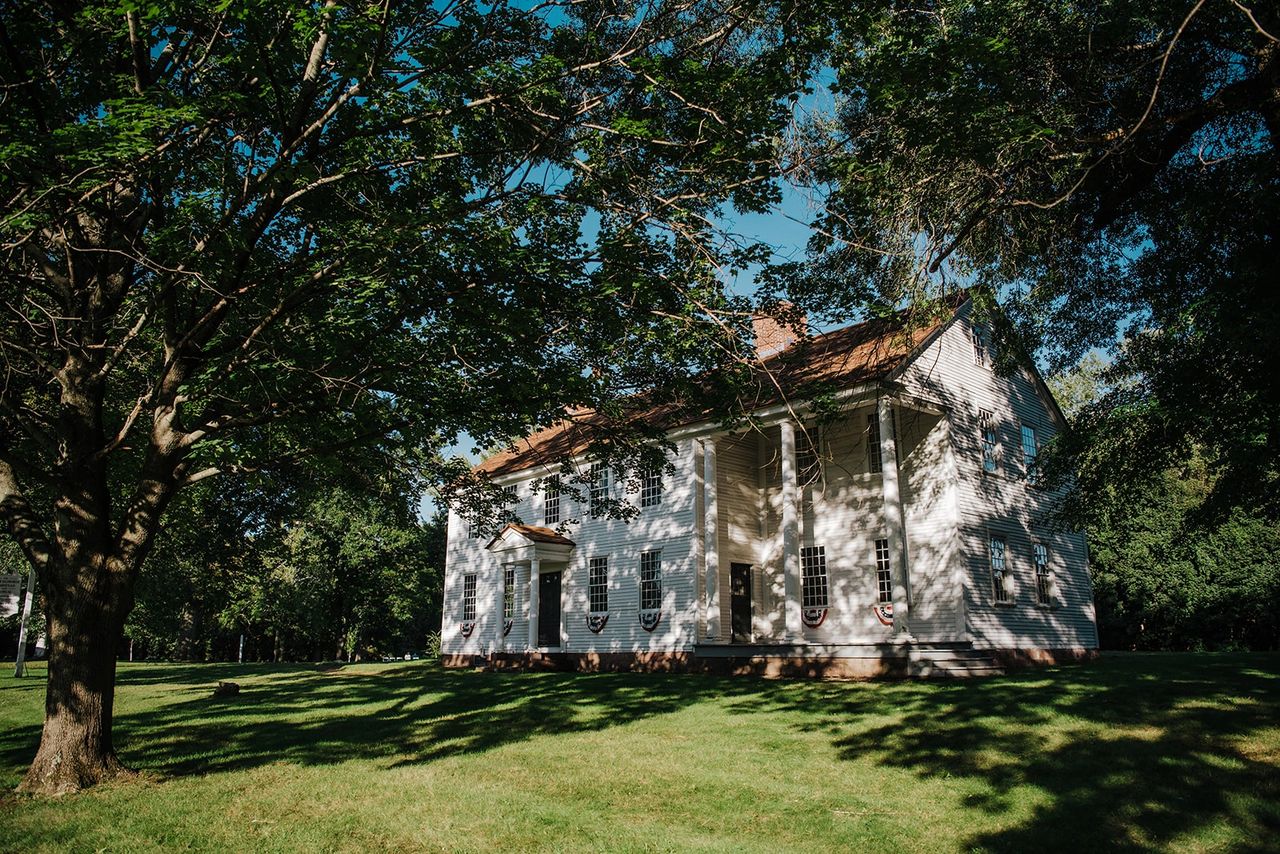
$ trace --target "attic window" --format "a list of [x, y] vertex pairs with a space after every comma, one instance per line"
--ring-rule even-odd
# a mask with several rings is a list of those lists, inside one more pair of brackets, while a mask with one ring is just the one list
[[977, 366], [986, 367], [988, 363], [988, 349], [986, 341], [986, 335], [984, 327], [978, 325], [974, 325], [971, 330], [971, 338], [973, 349], [974, 364]]

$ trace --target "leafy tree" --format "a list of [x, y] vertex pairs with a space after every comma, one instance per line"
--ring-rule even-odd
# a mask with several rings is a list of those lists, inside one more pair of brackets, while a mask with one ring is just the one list
[[251, 0], [217, 3], [88, 1], [0, 6], [0, 195], [0, 291], [7, 316], [0, 337], [7, 372], [0, 393], [0, 514], [42, 579], [51, 643], [46, 715], [39, 751], [21, 787], [33, 792], [67, 792], [120, 774], [110, 735], [116, 646], [161, 519], [180, 491], [214, 476], [232, 476], [370, 447], [442, 484], [459, 484], [467, 468], [437, 456], [464, 431], [486, 446], [563, 416], [567, 405], [607, 411], [619, 395], [655, 388], [677, 401], [689, 375], [718, 367], [741, 346], [731, 325], [706, 322], [727, 304], [714, 271], [737, 251], [712, 226], [723, 205], [760, 211], [776, 198], [774, 145], [821, 36], [787, 0], [687, 0], [659, 4], [551, 1], [522, 9], [503, 4]]
[[837, 4], [833, 9], [836, 116], [818, 116], [794, 145], [792, 172], [823, 201], [812, 265], [774, 274], [796, 299], [835, 313], [859, 304], [888, 305], [965, 285], [1002, 297], [1009, 325], [990, 317], [1000, 335], [1045, 358], [1054, 371], [1075, 363], [1082, 353], [1128, 339], [1107, 375], [1107, 393], [1076, 420], [1078, 433], [1065, 449], [1080, 469], [1075, 514], [1082, 520], [1093, 497], [1118, 483], [1145, 491], [1198, 446], [1215, 473], [1212, 502], [1229, 507], [1259, 505], [1273, 518], [1280, 510], [1280, 383], [1277, 231], [1280, 227], [1280, 17], [1275, 5], [1199, 0], [1103, 0], [1097, 3], [940, 1]]

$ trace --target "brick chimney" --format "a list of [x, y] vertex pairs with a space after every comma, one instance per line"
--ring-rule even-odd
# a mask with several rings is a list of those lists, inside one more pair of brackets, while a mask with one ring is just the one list
[[793, 304], [786, 302], [781, 302], [773, 314], [755, 314], [752, 319], [757, 354], [762, 358], [775, 354], [785, 349], [802, 337], [807, 327], [807, 317], [802, 314], [796, 315]]

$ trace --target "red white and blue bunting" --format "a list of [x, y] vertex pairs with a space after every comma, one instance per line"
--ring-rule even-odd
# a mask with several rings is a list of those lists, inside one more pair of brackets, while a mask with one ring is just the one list
[[603, 613], [592, 613], [587, 616], [587, 624], [590, 631], [597, 634], [603, 630], [609, 618], [609, 613], [605, 612]]
[[872, 609], [880, 623], [885, 626], [892, 626], [894, 621], [893, 614], [893, 603], [878, 603], [872, 606]]
[[509, 635], [514, 623], [513, 619], [505, 619], [503, 627], [503, 633], [504, 637]]
[[802, 609], [802, 619], [805, 625], [811, 628], [816, 628], [822, 625], [828, 614], [828, 608], [811, 607]]
[[647, 631], [652, 632], [659, 624], [661, 620], [661, 610], [647, 610], [639, 612], [639, 621], [641, 626]]
[[469, 638], [472, 634], [476, 626], [476, 621], [465, 621], [460, 624], [460, 632], [463, 638]]

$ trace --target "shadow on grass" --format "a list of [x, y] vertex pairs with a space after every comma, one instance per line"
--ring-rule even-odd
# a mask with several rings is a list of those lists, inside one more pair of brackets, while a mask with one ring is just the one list
[[[1008, 830], [956, 840], [958, 850], [1021, 851], [1040, 850], [1146, 850], [1182, 847], [1223, 849], [1213, 837], [1226, 826], [1252, 842], [1230, 845], [1233, 851], [1280, 851], [1280, 656], [1175, 655], [1113, 655], [1099, 665], [1027, 672], [1008, 677], [943, 684], [904, 683], [878, 691], [849, 691], [830, 684], [772, 698], [776, 710], [823, 711], [801, 727], [829, 732], [840, 758], [865, 760], [931, 777], [969, 778], [984, 785], [966, 801], [970, 808], [999, 814], [1011, 808], [1020, 787], [1033, 787], [1049, 797], [1025, 822]], [[760, 696], [735, 710], [751, 714], [772, 705]], [[888, 714], [896, 716], [890, 724], [868, 726], [860, 722]]]

